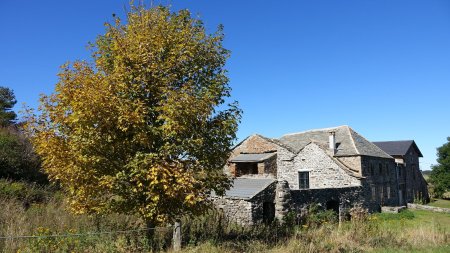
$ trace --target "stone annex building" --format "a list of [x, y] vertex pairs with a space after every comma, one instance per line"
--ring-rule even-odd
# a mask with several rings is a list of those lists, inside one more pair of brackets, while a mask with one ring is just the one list
[[348, 126], [340, 126], [285, 135], [278, 139], [267, 138], [260, 135], [251, 135], [234, 148], [225, 168], [226, 173], [235, 178], [233, 186], [223, 197], [215, 197], [215, 205], [230, 219], [242, 224], [252, 224], [271, 221], [275, 218], [281, 219], [290, 211], [300, 213], [303, 208], [312, 203], [318, 204], [325, 209], [332, 209], [342, 217], [352, 207], [359, 205], [373, 212], [380, 211], [382, 206], [402, 206], [417, 199], [429, 200], [427, 185], [419, 169], [419, 157], [423, 156], [414, 141], [370, 142]]

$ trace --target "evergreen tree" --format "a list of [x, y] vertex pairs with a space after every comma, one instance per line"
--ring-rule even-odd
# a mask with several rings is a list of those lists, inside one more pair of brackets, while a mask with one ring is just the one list
[[17, 115], [16, 114], [12, 109], [16, 103], [17, 102], [15, 98], [15, 96], [12, 90], [6, 87], [4, 87], [0, 86], [0, 126], [4, 126], [2, 127], [8, 126], [14, 123], [16, 119]]

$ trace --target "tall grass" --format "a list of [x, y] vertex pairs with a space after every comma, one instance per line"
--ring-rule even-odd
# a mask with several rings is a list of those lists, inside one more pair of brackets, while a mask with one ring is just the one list
[[[383, 214], [369, 215], [361, 211], [357, 219], [339, 224], [333, 212], [324, 212], [312, 205], [307, 214], [297, 219], [296, 215], [290, 215], [283, 225], [276, 222], [268, 225], [261, 224], [249, 227], [245, 227], [226, 220], [222, 214], [212, 210], [203, 216], [195, 217], [187, 217], [182, 220], [182, 233], [184, 252], [296, 252], [365, 252], [369, 251], [390, 252], [438, 251], [446, 252], [450, 247], [450, 228], [445, 225], [450, 223], [450, 215], [423, 211], [405, 211], [399, 214]], [[55, 189], [30, 185], [21, 185], [0, 181], [0, 236], [68, 234], [109, 231], [142, 229], [145, 225], [138, 217], [132, 216], [112, 214], [104, 216], [73, 215], [66, 211], [63, 194]], [[52, 237], [11, 239], [0, 239], [0, 252], [135, 252], [170, 251], [170, 243], [172, 230], [157, 231], [155, 240], [151, 243], [147, 241], [144, 231], [121, 234], [88, 235], [77, 237]]]
[[[66, 210], [66, 204], [62, 193], [51, 187], [4, 180], [0, 180], [0, 237], [32, 235], [43, 236], [42, 238], [30, 238], [0, 239], [0, 252], [146, 252], [156, 249], [164, 249], [169, 246], [172, 231], [161, 229], [157, 231], [155, 240], [150, 244], [146, 239], [143, 222], [138, 217], [127, 215], [111, 214], [103, 216], [89, 215], [73, 215]], [[126, 230], [141, 230], [127, 233], [97, 234], [69, 237], [44, 237], [52, 235], [99, 233], [111, 231], [124, 231]]]
[[[346, 222], [339, 225], [333, 217], [325, 213], [311, 213], [299, 224], [295, 225], [291, 233], [287, 233], [279, 237], [272, 229], [272, 239], [268, 240], [256, 237], [248, 240], [237, 240], [209, 241], [185, 248], [184, 252], [272, 252], [276, 253], [287, 252], [368, 252], [374, 251], [383, 252], [418, 252], [422, 251], [431, 252], [447, 252], [450, 247], [450, 229], [433, 218], [434, 213], [428, 213], [430, 220], [425, 223], [423, 218], [416, 217], [416, 213], [407, 210], [398, 214], [382, 214], [368, 215], [364, 218]], [[450, 219], [449, 215], [442, 214], [442, 219]], [[274, 243], [274, 240], [278, 236], [278, 241]], [[421, 216], [427, 212], [420, 212]]]

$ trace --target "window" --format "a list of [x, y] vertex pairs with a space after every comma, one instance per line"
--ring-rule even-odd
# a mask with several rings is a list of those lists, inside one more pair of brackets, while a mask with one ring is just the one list
[[372, 163], [370, 163], [370, 173], [372, 177], [374, 174], [374, 167]]
[[236, 163], [236, 171], [237, 176], [253, 174], [258, 174], [258, 164], [256, 163], [248, 163], [244, 162], [242, 163]]
[[309, 189], [309, 172], [298, 172], [299, 174], [299, 189]]
[[379, 173], [377, 174], [382, 175], [383, 175], [383, 170], [382, 165], [383, 164], [379, 163]]
[[387, 198], [390, 199], [391, 197], [391, 191], [390, 186], [387, 186], [386, 192], [387, 194]]

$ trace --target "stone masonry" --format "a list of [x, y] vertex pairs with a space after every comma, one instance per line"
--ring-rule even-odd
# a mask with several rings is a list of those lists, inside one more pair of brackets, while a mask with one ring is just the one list
[[[299, 189], [298, 180], [298, 171], [308, 171], [310, 176], [309, 185], [310, 189], [330, 188], [356, 186], [361, 186], [359, 179], [345, 171], [325, 152], [315, 144], [311, 143], [302, 150], [290, 161], [284, 161], [283, 165], [285, 166], [279, 168], [277, 178], [280, 180], [286, 180], [289, 184], [291, 189]], [[292, 164], [286, 166], [288, 162]], [[284, 149], [280, 151], [283, 153]]]
[[292, 203], [291, 202], [291, 193], [289, 187], [289, 185], [287, 181], [278, 181], [278, 182], [276, 186], [275, 205], [275, 218], [282, 223], [285, 217], [288, 213], [291, 208]]

